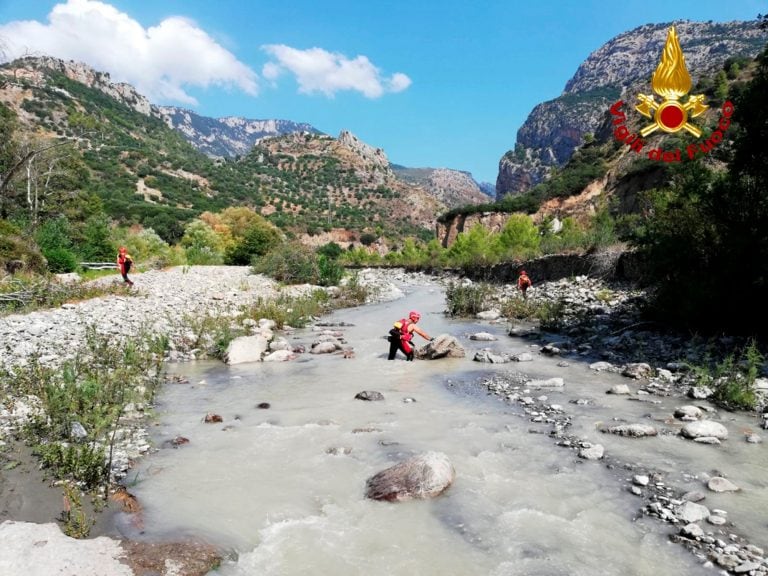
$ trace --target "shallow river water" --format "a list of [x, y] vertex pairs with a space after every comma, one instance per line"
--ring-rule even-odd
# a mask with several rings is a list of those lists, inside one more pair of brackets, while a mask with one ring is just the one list
[[[471, 361], [474, 351], [486, 345], [509, 352], [529, 350], [530, 342], [505, 335], [506, 326], [454, 321], [443, 316], [444, 298], [438, 286], [423, 286], [398, 301], [339, 311], [323, 320], [355, 324], [342, 330], [356, 357], [301, 355], [296, 362], [231, 366], [211, 362], [171, 365], [168, 371], [186, 376], [190, 383], [166, 385], [158, 401], [154, 439], [158, 446], [180, 434], [191, 441], [177, 449], [160, 449], [131, 473], [132, 488], [145, 509], [143, 538], [158, 539], [187, 535], [205, 539], [232, 551], [232, 558], [214, 573], [222, 576], [261, 575], [405, 576], [430, 575], [686, 575], [706, 572], [692, 554], [667, 541], [672, 528], [652, 518], [635, 518], [642, 502], [626, 490], [633, 473], [578, 459], [575, 452], [559, 447], [515, 406], [486, 393], [481, 376], [496, 370], [521, 370], [535, 378], [561, 376], [567, 381], [562, 391], [531, 391], [534, 397], [544, 394], [576, 417], [573, 432], [605, 445], [607, 453], [663, 471], [668, 482], [702, 490], [702, 481], [680, 476], [721, 470], [744, 490], [737, 494], [708, 495], [705, 505], [726, 509], [738, 528], [762, 536], [752, 542], [764, 547], [768, 495], [765, 445], [746, 445], [740, 431], [754, 422], [723, 419], [732, 436], [722, 447], [696, 445], [671, 434], [643, 440], [600, 435], [595, 426], [614, 417], [641, 422], [672, 413], [673, 400], [656, 407], [604, 394], [611, 385], [628, 380], [614, 374], [596, 374], [578, 359], [566, 368], [536, 353], [533, 363], [487, 367]], [[391, 504], [364, 499], [365, 479], [411, 454], [429, 450], [446, 452], [456, 470], [455, 484], [438, 499]], [[386, 361], [386, 330], [410, 309], [422, 311], [421, 327], [431, 335], [451, 332], [467, 347], [467, 358], [426, 362]], [[499, 335], [498, 343], [471, 342], [466, 336], [482, 329]], [[364, 402], [353, 398], [361, 390], [377, 390], [385, 396], [384, 402]], [[295, 343], [312, 343], [313, 333], [307, 330], [294, 333]], [[207, 411], [222, 415], [223, 423], [206, 425], [202, 420]], [[594, 406], [576, 406], [568, 400], [592, 397]], [[545, 434], [529, 433], [535, 425]], [[269, 401], [269, 410], [255, 407]]]

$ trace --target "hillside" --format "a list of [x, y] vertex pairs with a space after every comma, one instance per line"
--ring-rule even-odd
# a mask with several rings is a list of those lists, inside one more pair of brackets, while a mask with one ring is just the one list
[[500, 159], [496, 188], [498, 199], [526, 191], [547, 178], [553, 169], [564, 166], [587, 134], [594, 134], [602, 124], [607, 110], [619, 97], [634, 101], [634, 95], [642, 91], [648, 92], [650, 77], [658, 62], [669, 26], [675, 24], [689, 71], [695, 84], [700, 78], [723, 68], [727, 59], [741, 57], [754, 58], [768, 40], [768, 33], [759, 29], [755, 22], [730, 22], [726, 23], [678, 21], [673, 23], [649, 24], [616, 36], [591, 54], [566, 84], [563, 94], [557, 98], [537, 105], [517, 132], [516, 145]]
[[0, 101], [16, 119], [18, 143], [43, 148], [56, 142], [84, 167], [76, 181], [83, 192], [98, 195], [109, 216], [123, 223], [139, 223], [156, 229], [166, 240], [178, 239], [182, 225], [203, 211], [219, 211], [229, 206], [246, 205], [258, 209], [274, 223], [297, 233], [332, 227], [381, 232], [393, 237], [405, 234], [431, 235], [435, 214], [446, 207], [420, 187], [406, 184], [395, 177], [384, 154], [345, 132], [337, 139], [308, 132], [261, 140], [258, 146], [238, 159], [213, 159], [194, 148], [178, 131], [169, 128], [161, 111], [127, 84], [111, 84], [108, 74], [99, 73], [81, 64], [46, 57], [20, 59], [0, 67]]
[[392, 169], [398, 178], [405, 182], [422, 187], [438, 200], [451, 207], [467, 204], [479, 204], [488, 201], [488, 196], [477, 182], [473, 179], [471, 173], [444, 168], [410, 168], [392, 164]]

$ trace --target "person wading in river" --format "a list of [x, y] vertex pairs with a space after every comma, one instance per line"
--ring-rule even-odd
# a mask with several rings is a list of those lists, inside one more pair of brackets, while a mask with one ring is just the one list
[[117, 260], [117, 264], [124, 281], [126, 283], [130, 286], [133, 286], [133, 282], [128, 278], [128, 274], [132, 266], [133, 262], [132, 258], [125, 247], [120, 247], [118, 253]]
[[393, 327], [390, 331], [388, 339], [390, 343], [390, 347], [388, 360], [394, 360], [396, 356], [398, 349], [404, 353], [407, 361], [413, 361], [415, 350], [411, 343], [414, 332], [430, 342], [434, 339], [430, 337], [416, 325], [420, 318], [420, 314], [415, 311], [411, 311], [408, 317], [395, 322]]

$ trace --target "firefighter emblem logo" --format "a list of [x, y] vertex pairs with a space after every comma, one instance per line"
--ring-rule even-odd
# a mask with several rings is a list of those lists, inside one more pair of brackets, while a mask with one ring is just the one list
[[658, 103], [653, 95], [639, 94], [638, 98], [639, 102], [635, 107], [638, 112], [653, 122], [640, 130], [641, 136], [645, 137], [657, 130], [661, 130], [668, 133], [674, 133], [685, 130], [697, 138], [702, 134], [702, 130], [688, 120], [702, 115], [708, 108], [704, 101], [704, 95], [690, 95], [685, 103], [681, 101], [691, 90], [691, 77], [686, 67], [685, 60], [674, 26], [669, 29], [660, 61], [652, 77], [651, 83], [652, 91], [662, 99]]

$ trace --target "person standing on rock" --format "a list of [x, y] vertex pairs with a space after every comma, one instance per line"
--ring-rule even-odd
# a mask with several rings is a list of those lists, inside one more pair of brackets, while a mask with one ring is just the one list
[[123, 246], [121, 246], [118, 251], [117, 260], [117, 264], [123, 279], [129, 286], [133, 286], [133, 282], [128, 278], [128, 274], [133, 264], [133, 260], [131, 256], [127, 253], [127, 249]]
[[527, 299], [527, 290], [531, 287], [532, 283], [525, 270], [521, 270], [518, 280], [518, 288], [521, 292], [524, 299]]
[[394, 360], [396, 356], [398, 349], [404, 353], [408, 362], [414, 359], [415, 350], [411, 343], [414, 333], [419, 335], [426, 340], [432, 341], [434, 339], [430, 337], [416, 325], [420, 318], [420, 314], [415, 311], [411, 311], [406, 319], [402, 319], [394, 323], [394, 327], [390, 330], [390, 334], [388, 338], [390, 345], [388, 360]]

